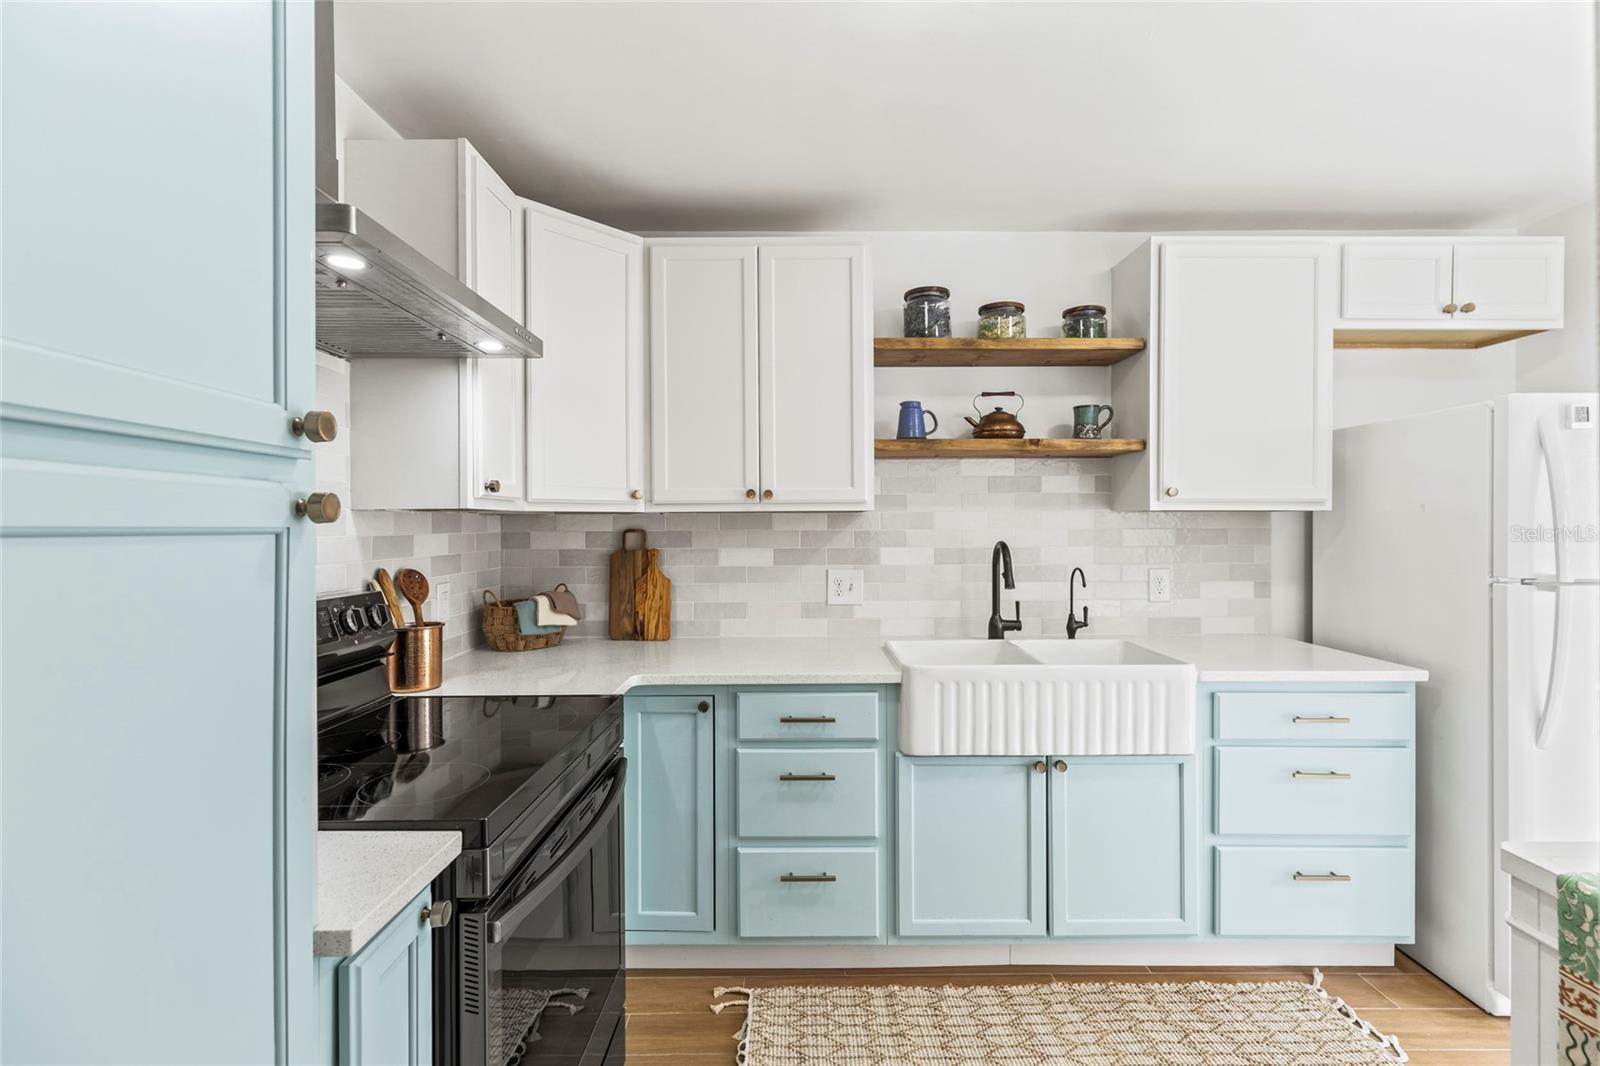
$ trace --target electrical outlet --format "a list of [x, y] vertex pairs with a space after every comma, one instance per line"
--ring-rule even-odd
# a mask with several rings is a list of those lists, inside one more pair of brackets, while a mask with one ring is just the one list
[[1148, 572], [1148, 601], [1154, 603], [1161, 603], [1170, 602], [1172, 593], [1171, 586], [1172, 576], [1170, 568], [1151, 568]]
[[450, 606], [451, 586], [449, 581], [441, 581], [433, 586], [431, 598], [434, 602], [432, 606], [432, 612], [434, 620], [447, 622], [450, 618]]
[[860, 605], [864, 603], [864, 584], [863, 571], [858, 569], [830, 569], [827, 572], [826, 603], [832, 605]]

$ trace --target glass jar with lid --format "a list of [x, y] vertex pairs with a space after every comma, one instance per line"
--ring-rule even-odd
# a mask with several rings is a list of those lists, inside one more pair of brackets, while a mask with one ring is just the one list
[[908, 338], [934, 338], [951, 336], [950, 290], [942, 286], [921, 286], [907, 291], [904, 295], [904, 336]]
[[997, 301], [981, 305], [978, 310], [979, 317], [977, 336], [984, 339], [1003, 339], [1022, 338], [1026, 336], [1025, 308], [1023, 303], [1012, 301]]
[[1062, 313], [1062, 336], [1069, 338], [1105, 338], [1109, 336], [1106, 307], [1099, 305], [1079, 305], [1065, 309]]

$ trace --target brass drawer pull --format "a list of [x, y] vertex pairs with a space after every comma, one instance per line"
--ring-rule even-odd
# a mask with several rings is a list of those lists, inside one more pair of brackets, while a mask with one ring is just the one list
[[1292, 773], [1293, 779], [1324, 780], [1349, 780], [1353, 777], [1351, 773], [1335, 771], [1324, 771], [1318, 772], [1297, 770]]
[[779, 718], [780, 724], [837, 724], [837, 717], [826, 715], [804, 716], [784, 715]]
[[1293, 876], [1293, 880], [1300, 882], [1352, 882], [1352, 875], [1330, 872], [1325, 874], [1310, 874], [1296, 871]]
[[832, 883], [837, 881], [837, 876], [828, 873], [812, 874], [796, 874], [791, 872], [780, 876], [779, 880], [783, 883]]
[[806, 774], [784, 773], [779, 776], [780, 782], [831, 782], [836, 780], [836, 776], [831, 773], [825, 773]]
[[1328, 715], [1322, 716], [1297, 716], [1292, 719], [1295, 724], [1350, 724], [1352, 719], [1347, 716]]

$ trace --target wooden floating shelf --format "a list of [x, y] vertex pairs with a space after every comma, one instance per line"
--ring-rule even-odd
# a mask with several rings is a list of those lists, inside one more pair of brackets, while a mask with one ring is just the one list
[[875, 365], [879, 367], [1074, 366], [1109, 366], [1145, 348], [1144, 338], [1020, 338], [1012, 339], [879, 337], [874, 340]]
[[1343, 328], [1334, 330], [1334, 348], [1339, 349], [1434, 349], [1473, 350], [1545, 332], [1537, 329], [1519, 330], [1476, 329], [1470, 330], [1378, 329], [1358, 329]]
[[1146, 443], [1141, 439], [1119, 439], [1031, 438], [1011, 439], [935, 438], [920, 440], [878, 439], [875, 443], [875, 457], [881, 459], [977, 458], [1104, 458], [1143, 451]]

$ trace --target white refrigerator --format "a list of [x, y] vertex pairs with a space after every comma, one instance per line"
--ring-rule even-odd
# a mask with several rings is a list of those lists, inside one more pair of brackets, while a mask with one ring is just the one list
[[1498, 870], [1497, 849], [1503, 841], [1576, 841], [1600, 839], [1600, 437], [1595, 394], [1525, 394], [1336, 431], [1334, 453], [1334, 508], [1315, 516], [1312, 529], [1312, 609], [1314, 642], [1425, 668], [1431, 677], [1417, 693], [1417, 941], [1407, 952], [1486, 1011], [1509, 1013], [1508, 877]]

